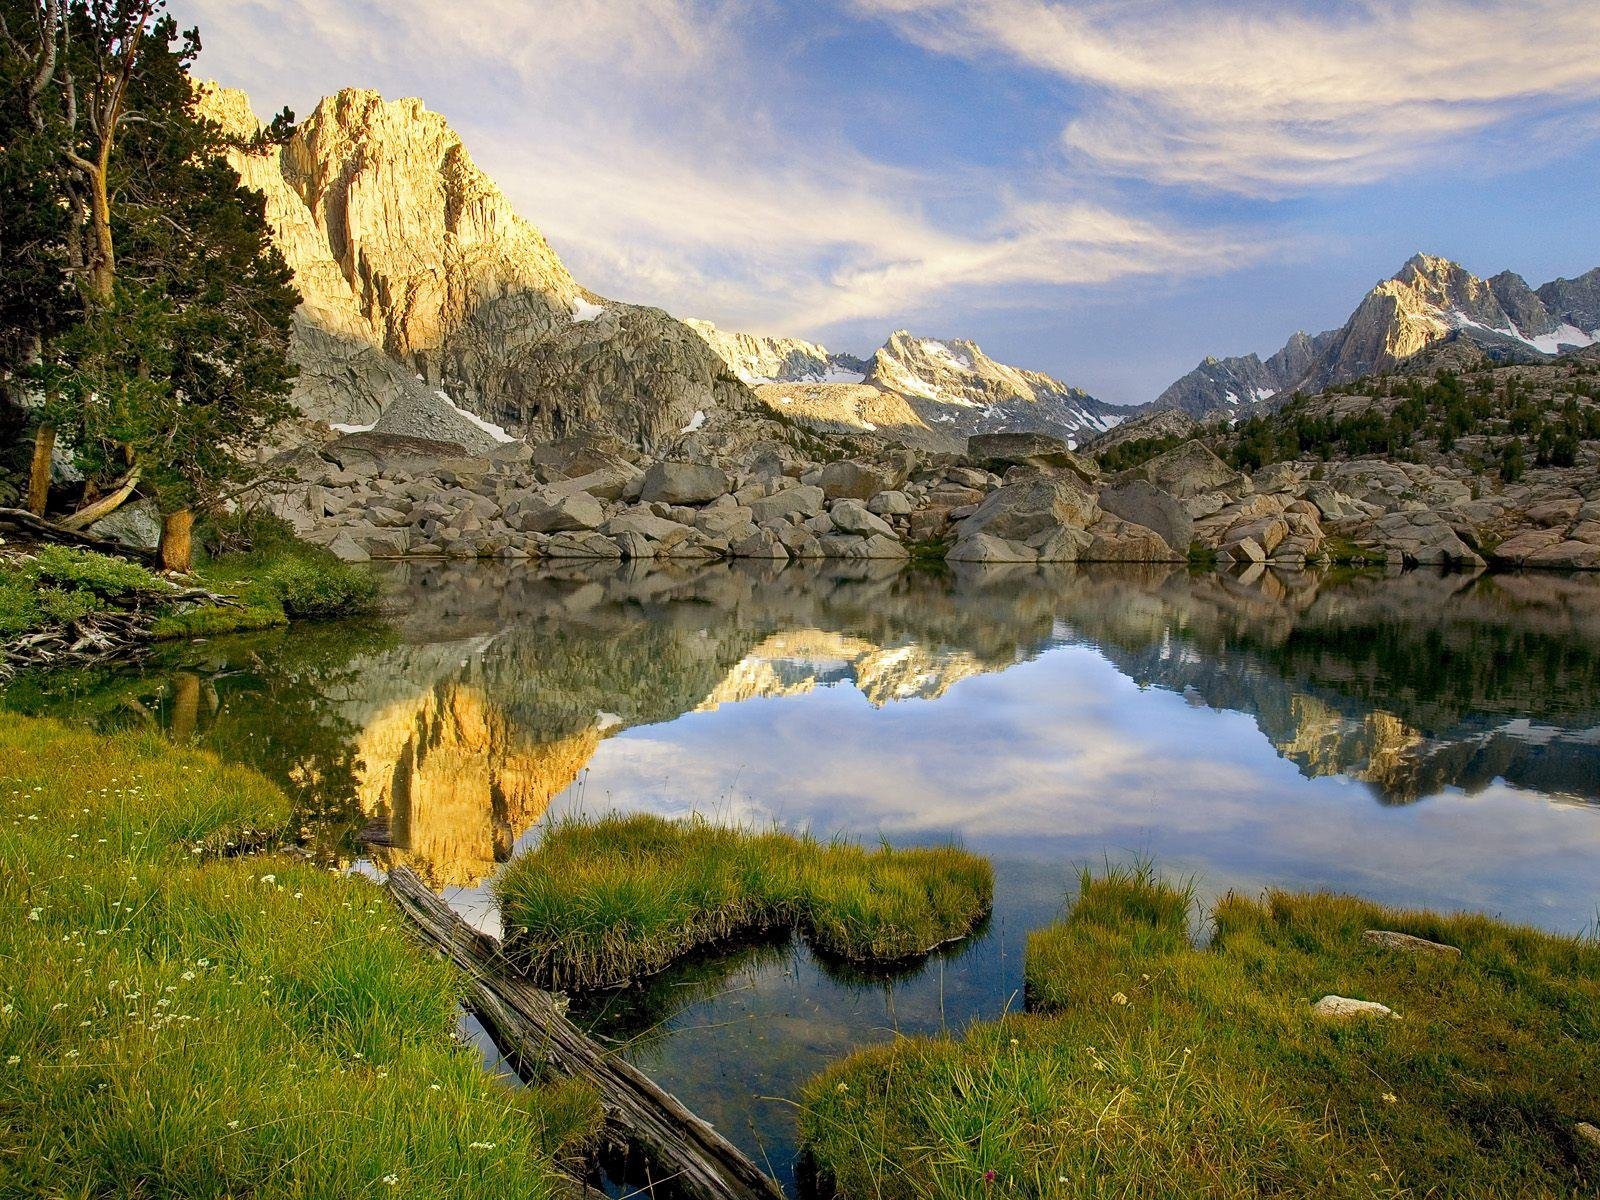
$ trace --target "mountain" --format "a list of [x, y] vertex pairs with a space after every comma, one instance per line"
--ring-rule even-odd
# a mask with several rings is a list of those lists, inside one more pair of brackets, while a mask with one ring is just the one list
[[1298, 391], [1317, 392], [1367, 375], [1388, 373], [1414, 354], [1454, 339], [1470, 341], [1501, 361], [1548, 361], [1563, 352], [1600, 342], [1600, 268], [1574, 280], [1556, 280], [1535, 290], [1510, 270], [1484, 281], [1450, 260], [1418, 253], [1392, 277], [1374, 286], [1342, 327], [1313, 336], [1297, 331], [1280, 351], [1264, 362], [1256, 356], [1206, 360], [1168, 387], [1152, 405], [1157, 408], [1177, 408], [1196, 416], [1270, 403], [1273, 398]]
[[858, 384], [864, 381], [869, 363], [849, 355], [832, 352], [820, 345], [796, 339], [722, 331], [709, 321], [688, 318], [684, 323], [697, 332], [729, 366], [741, 381], [751, 386], [780, 383], [823, 384]]
[[866, 361], [804, 341], [725, 332], [704, 321], [686, 322], [702, 335], [742, 381], [754, 387], [760, 399], [786, 416], [827, 432], [870, 433], [909, 445], [957, 451], [970, 434], [1007, 431], [1041, 431], [1075, 441], [1104, 432], [1128, 414], [1128, 409], [1108, 404], [1047, 375], [1007, 365], [990, 358], [976, 343], [965, 339], [937, 340], [898, 330]]
[[1013, 367], [990, 358], [975, 342], [962, 339], [942, 340], [920, 337], [900, 329], [875, 353], [865, 382], [905, 397], [925, 422], [964, 436], [979, 433], [1034, 430], [1072, 439], [1105, 431], [1127, 415], [1127, 410], [1101, 401], [1046, 374]]
[[[415, 99], [388, 101], [372, 90], [346, 89], [321, 101], [284, 143], [236, 151], [230, 158], [246, 184], [265, 193], [267, 217], [303, 296], [294, 348], [302, 372], [295, 397], [308, 417], [351, 427], [472, 442], [514, 436], [548, 439], [580, 432], [606, 433], [651, 448], [717, 405], [749, 403], [749, 395], [695, 331], [657, 309], [606, 300], [577, 283], [539, 231], [517, 214], [446, 121]], [[251, 138], [261, 126], [243, 93], [207, 85], [201, 99], [206, 114], [235, 136]]]

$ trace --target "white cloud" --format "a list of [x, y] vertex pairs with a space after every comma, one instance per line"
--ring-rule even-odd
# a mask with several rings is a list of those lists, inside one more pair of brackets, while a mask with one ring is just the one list
[[1591, 110], [1600, 100], [1600, 6], [1589, 0], [1363, 0], [1304, 8], [1285, 3], [1059, 2], [1055, 0], [853, 0], [860, 10], [888, 19], [904, 37], [937, 52], [978, 59], [998, 56], [1084, 86], [1080, 110], [1066, 119], [1062, 142], [1070, 152], [1111, 171], [1154, 181], [1265, 196], [1293, 195], [1321, 186], [1365, 183], [1447, 158], [1468, 138], [1516, 129], [1538, 138], [1550, 122], [1570, 134], [1582, 125], [1569, 111], [1574, 105]]
[[[518, 0], [481, 0], [468, 12], [423, 0], [190, 0], [208, 40], [202, 68], [252, 92], [260, 109], [307, 102], [342, 85], [376, 86], [388, 95], [419, 94], [460, 130], [478, 161], [562, 253], [579, 279], [602, 292], [761, 331], [804, 334], [847, 319], [891, 318], [897, 323], [952, 305], [1009, 304], [1018, 289], [1104, 283], [1122, 278], [1213, 269], [1250, 257], [1242, 238], [1121, 211], [1111, 199], [1090, 200], [1042, 168], [1016, 178], [942, 162], [919, 170], [876, 162], [827, 133], [775, 116], [768, 96], [783, 72], [782, 52], [759, 38], [770, 0], [560, 0], [531, 6]], [[952, 207], [981, 218], [941, 218]]]

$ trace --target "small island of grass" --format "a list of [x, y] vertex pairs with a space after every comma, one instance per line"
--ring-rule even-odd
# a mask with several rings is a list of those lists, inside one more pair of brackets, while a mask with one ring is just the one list
[[549, 1197], [568, 1193], [555, 1161], [596, 1135], [601, 1113], [593, 1092], [572, 1082], [514, 1090], [488, 1074], [477, 1050], [455, 1040], [462, 981], [455, 971], [418, 948], [382, 890], [287, 855], [229, 856], [282, 822], [290, 809], [284, 794], [256, 773], [143, 736], [96, 737], [48, 721], [9, 716], [0, 725], [0, 1004], [0, 1187], [4, 1195], [317, 1196]]
[[[844, 1197], [1210, 1197], [1593, 1196], [1600, 1177], [1600, 1150], [1588, 1133], [1600, 1112], [1600, 945], [1475, 917], [1399, 912], [1345, 896], [1270, 893], [1262, 902], [1229, 895], [1214, 909], [1212, 944], [1197, 949], [1189, 932], [1190, 893], [1135, 869], [1086, 880], [1068, 917], [1030, 937], [1026, 973], [1031, 1012], [974, 1027], [961, 1036], [905, 1039], [858, 1053], [818, 1077], [802, 1097], [801, 1134], [822, 1177]], [[1330, 1020], [1312, 1009], [1327, 994], [1381, 1002], [1398, 1014]], [[1370, 930], [1395, 931], [1460, 949], [1436, 953], [1365, 936]]]
[[989, 862], [956, 847], [877, 848], [774, 832], [755, 832], [718, 826], [699, 819], [679, 822], [640, 815], [555, 823], [537, 848], [512, 860], [496, 884], [510, 954], [542, 985], [577, 991], [615, 986], [658, 972], [689, 953], [740, 936], [783, 928], [799, 930], [821, 953], [860, 963], [886, 964], [919, 956], [969, 933], [989, 911], [994, 884]]

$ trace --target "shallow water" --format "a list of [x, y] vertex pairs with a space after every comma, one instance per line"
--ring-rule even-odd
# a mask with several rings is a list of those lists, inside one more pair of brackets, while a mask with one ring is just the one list
[[1231, 889], [1337, 888], [1400, 904], [1474, 909], [1568, 933], [1593, 928], [1600, 905], [1600, 579], [1530, 576], [1236, 576], [1160, 568], [919, 574], [869, 566], [802, 569], [717, 565], [675, 571], [407, 564], [387, 573], [397, 612], [386, 626], [329, 626], [170, 648], [140, 669], [20, 681], [3, 702], [105, 727], [148, 725], [267, 770], [296, 796], [307, 837], [330, 857], [410, 864], [481, 925], [496, 921], [485, 883], [550, 814], [615, 810], [690, 813], [903, 843], [958, 840], [996, 862], [996, 912], [981, 934], [895, 979], [840, 975], [796, 941], [766, 943], [690, 964], [642, 988], [577, 1004], [580, 1015], [787, 1182], [793, 1176], [793, 1099], [808, 1076], [851, 1048], [902, 1033], [954, 1028], [1018, 1005], [1025, 934], [1060, 913], [1080, 866], [1144, 856], [1169, 875], [1192, 876], [1203, 900]]

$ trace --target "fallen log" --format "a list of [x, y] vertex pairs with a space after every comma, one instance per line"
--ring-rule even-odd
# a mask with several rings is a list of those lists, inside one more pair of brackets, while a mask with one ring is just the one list
[[549, 1069], [590, 1082], [600, 1095], [608, 1136], [643, 1153], [671, 1192], [705, 1200], [782, 1200], [778, 1185], [709, 1125], [626, 1061], [596, 1044], [563, 1015], [554, 996], [523, 979], [503, 957], [499, 941], [470, 927], [406, 867], [390, 873], [387, 888], [426, 944], [441, 952], [463, 970], [469, 984], [469, 1004], [496, 1043], [519, 1069], [534, 1075]]

